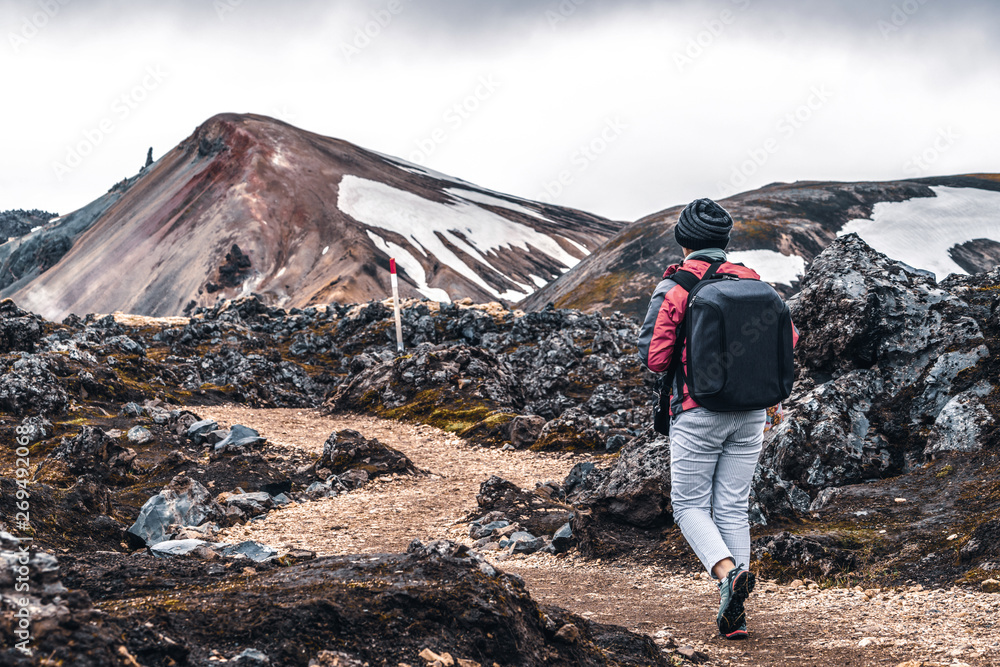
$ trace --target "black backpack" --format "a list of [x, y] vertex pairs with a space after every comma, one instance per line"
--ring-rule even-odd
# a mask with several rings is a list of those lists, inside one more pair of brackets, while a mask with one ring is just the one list
[[[789, 309], [779, 294], [768, 284], [756, 279], [743, 278], [718, 272], [722, 262], [712, 264], [702, 279], [687, 270], [679, 270], [669, 277], [688, 291], [687, 307], [684, 318], [678, 328], [670, 370], [661, 385], [659, 401], [654, 412], [654, 426], [658, 433], [669, 434], [669, 398], [677, 373], [695, 401], [701, 406], [716, 412], [731, 412], [769, 408], [788, 398], [794, 381], [793, 350], [793, 330]], [[680, 361], [686, 340], [688, 349], [688, 374]]]

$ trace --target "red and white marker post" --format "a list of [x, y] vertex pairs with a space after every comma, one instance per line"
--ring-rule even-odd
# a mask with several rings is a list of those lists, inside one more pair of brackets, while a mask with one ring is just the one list
[[395, 325], [397, 342], [397, 352], [402, 352], [404, 348], [403, 344], [400, 313], [400, 307], [398, 289], [398, 282], [395, 259], [391, 257], [390, 262], [391, 283], [393, 296]]

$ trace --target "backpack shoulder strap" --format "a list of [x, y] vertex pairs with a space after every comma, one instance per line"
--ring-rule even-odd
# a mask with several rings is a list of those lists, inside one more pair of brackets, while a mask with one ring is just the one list
[[686, 269], [680, 269], [668, 277], [681, 286], [690, 294], [699, 282], [710, 280], [719, 276], [726, 276], [718, 271], [725, 262], [716, 262], [711, 264], [702, 277], [698, 277], [695, 273]]
[[710, 280], [719, 276], [725, 276], [730, 274], [723, 274], [719, 273], [719, 270], [724, 263], [725, 262], [716, 262], [711, 264], [709, 268], [705, 273], [702, 278], [702, 280]]
[[[677, 329], [672, 358], [665, 384], [665, 392], [661, 394], [661, 400], [671, 392], [676, 375], [680, 376], [682, 386], [687, 384], [687, 379], [682, 360], [683, 350], [687, 342], [687, 311]], [[722, 276], [717, 272], [724, 262], [716, 262], [711, 264], [705, 274], [700, 278], [692, 272], [681, 268], [669, 277], [688, 292], [688, 304], [690, 304], [691, 294], [700, 282]]]
[[686, 290], [689, 294], [691, 292], [701, 279], [692, 272], [685, 269], [680, 269], [668, 277]]
[[[685, 311], [685, 316], [679, 324], [676, 331], [673, 352], [669, 369], [662, 385], [660, 397], [661, 409], [667, 409], [668, 399], [673, 387], [675, 377], [679, 371], [683, 382], [685, 375], [682, 367], [682, 355], [686, 342], [686, 325], [687, 315]], [[703, 279], [689, 270], [680, 269], [668, 277], [682, 287], [688, 294], [688, 299], [697, 285], [704, 279], [714, 275], [722, 263], [713, 263]]]

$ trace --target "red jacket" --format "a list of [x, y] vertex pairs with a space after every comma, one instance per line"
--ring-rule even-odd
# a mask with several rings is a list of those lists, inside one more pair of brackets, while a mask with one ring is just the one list
[[[648, 369], [656, 373], [663, 373], [669, 371], [677, 335], [677, 328], [683, 320], [687, 304], [688, 292], [669, 277], [682, 267], [701, 278], [713, 263], [700, 259], [686, 260], [682, 265], [672, 265], [664, 272], [664, 280], [659, 283], [651, 299], [644, 322], [641, 328], [638, 343], [640, 358]], [[679, 393], [682, 398], [678, 401], [678, 392], [674, 391], [674, 397], [671, 401], [671, 414], [699, 406], [691, 397], [687, 387], [683, 386]], [[742, 278], [760, 279], [759, 275], [751, 269], [740, 264], [725, 262], [719, 269], [720, 273], [732, 274]], [[686, 346], [681, 355], [681, 362], [687, 371], [687, 351]], [[798, 333], [793, 324], [793, 344], [797, 342]], [[681, 382], [678, 374], [675, 384]]]

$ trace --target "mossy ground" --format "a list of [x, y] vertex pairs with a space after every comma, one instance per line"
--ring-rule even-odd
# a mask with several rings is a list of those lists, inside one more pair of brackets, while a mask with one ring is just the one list
[[734, 227], [733, 236], [736, 240], [754, 247], [773, 247], [781, 235], [780, 223], [756, 219], [737, 221]]
[[614, 273], [607, 273], [593, 280], [587, 282], [585, 290], [578, 290], [565, 295], [555, 301], [555, 308], [575, 308], [579, 309], [590, 308], [595, 304], [606, 304], [615, 302], [620, 296], [622, 287], [635, 277], [636, 273], [631, 271], [623, 271]]
[[[466, 432], [486, 420], [493, 420], [494, 424], [499, 419], [492, 408], [488, 405], [446, 396], [441, 388], [423, 390], [415, 394], [405, 405], [395, 408], [376, 408], [375, 413], [386, 418], [412, 421], [427, 424], [455, 434]], [[369, 400], [374, 402], [375, 398], [367, 395]]]

